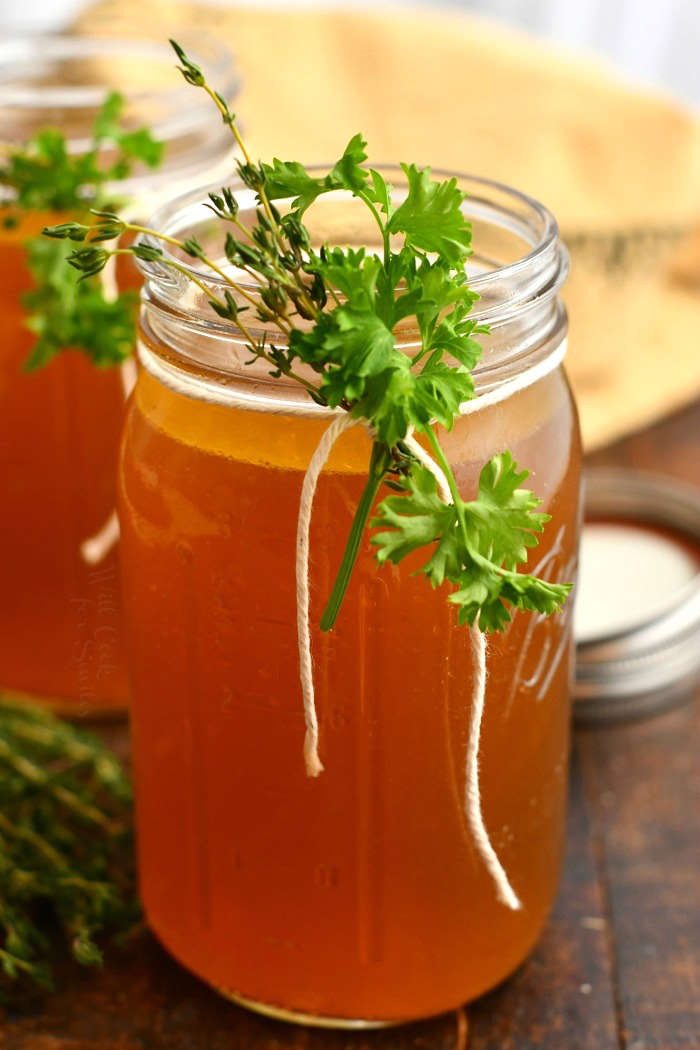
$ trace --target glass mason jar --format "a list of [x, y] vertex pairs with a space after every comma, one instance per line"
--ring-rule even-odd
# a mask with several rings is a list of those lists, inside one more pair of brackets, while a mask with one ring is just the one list
[[[0, 209], [0, 315], [4, 332], [0, 354], [0, 486], [4, 497], [0, 525], [0, 689], [41, 699], [77, 715], [124, 707], [128, 696], [120, 609], [114, 511], [117, 451], [125, 398], [123, 378], [117, 370], [97, 370], [79, 351], [67, 351], [33, 374], [22, 371], [35, 339], [27, 327], [21, 299], [34, 283], [26, 262], [26, 243], [46, 224], [60, 221], [67, 216], [23, 212], [18, 227], [5, 229]], [[146, 124], [165, 145], [163, 164], [156, 171], [135, 169], [130, 179], [114, 185], [114, 196], [129, 203], [132, 214], [147, 215], [164, 195], [214, 176], [231, 176], [230, 136], [210, 103], [182, 82], [169, 47], [145, 41], [56, 37], [0, 41], [0, 150], [18, 146], [45, 126], [57, 127], [67, 137], [69, 150], [77, 154], [89, 148], [93, 121], [109, 90], [119, 90], [125, 97], [124, 121], [134, 127]], [[231, 98], [238, 85], [230, 56], [225, 48], [200, 40], [195, 48]], [[81, 544], [97, 535], [98, 552], [92, 563], [85, 557]], [[121, 285], [137, 284], [140, 278], [134, 268], [119, 273]]]
[[[133, 695], [133, 745], [142, 895], [150, 927], [178, 960], [227, 996], [267, 1014], [319, 1024], [371, 1026], [433, 1015], [480, 995], [511, 973], [534, 945], [553, 901], [561, 859], [567, 775], [572, 608], [550, 618], [517, 613], [507, 631], [489, 638], [486, 702], [479, 756], [483, 815], [491, 841], [523, 906], [518, 911], [502, 904], [464, 819], [465, 762], [474, 673], [467, 629], [459, 626], [446, 594], [411, 574], [422, 560], [379, 569], [366, 537], [338, 622], [329, 635], [317, 629], [366, 476], [371, 439], [361, 426], [344, 431], [318, 483], [310, 531], [312, 647], [324, 773], [310, 780], [301, 757], [304, 729], [296, 632], [295, 549], [301, 482], [329, 417], [285, 380], [270, 379], [249, 357], [232, 326], [214, 317], [200, 290], [158, 264], [144, 264], [139, 356], [143, 367], [128, 412], [121, 454], [119, 505]], [[440, 437], [464, 495], [473, 494], [484, 462], [506, 448], [532, 472], [531, 482], [551, 518], [528, 566], [552, 581], [571, 580], [575, 574], [579, 523], [579, 438], [576, 411], [561, 367], [567, 322], [559, 293], [568, 266], [554, 219], [541, 205], [503, 186], [465, 176], [466, 208], [474, 227], [473, 287], [482, 295], [474, 314], [492, 327], [476, 377], [479, 406]], [[375, 247], [374, 230], [343, 193], [322, 198], [307, 214], [314, 240]], [[152, 222], [162, 231], [213, 243], [200, 192], [164, 208]], [[249, 220], [254, 201], [241, 189], [241, 216]], [[400, 201], [403, 173], [389, 172]]]

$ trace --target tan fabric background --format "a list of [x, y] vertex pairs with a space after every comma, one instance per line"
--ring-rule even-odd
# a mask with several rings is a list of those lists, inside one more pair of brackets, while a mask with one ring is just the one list
[[684, 246], [700, 220], [700, 128], [693, 117], [668, 100], [636, 91], [590, 60], [554, 52], [532, 39], [456, 13], [390, 9], [380, 13], [230, 9], [160, 0], [106, 0], [89, 11], [80, 23], [87, 31], [134, 32], [156, 36], [177, 35], [186, 43], [194, 25], [226, 40], [237, 55], [245, 87], [236, 106], [254, 153], [315, 161], [331, 160], [357, 129], [366, 134], [374, 162], [408, 160], [487, 175], [539, 196], [556, 214], [572, 253], [572, 274], [566, 293], [572, 323], [568, 368], [579, 400], [585, 443], [591, 449], [646, 423], [700, 394], [700, 252]]

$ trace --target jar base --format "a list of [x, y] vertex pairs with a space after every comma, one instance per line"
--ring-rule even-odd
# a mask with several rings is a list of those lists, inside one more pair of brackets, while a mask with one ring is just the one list
[[[395, 1017], [384, 1019], [376, 1019], [329, 1016], [284, 1007], [278, 1004], [262, 1001], [245, 995], [235, 990], [216, 983], [205, 976], [198, 968], [193, 966], [169, 944], [169, 938], [162, 936], [149, 914], [148, 905], [144, 903], [147, 924], [151, 932], [168, 954], [179, 964], [225, 999], [252, 1012], [270, 1019], [301, 1026], [350, 1031], [363, 1031], [396, 1027], [428, 1021], [457, 1008], [450, 1007], [420, 1016]], [[460, 1033], [466, 1022], [466, 1015], [460, 1007]]]
[[387, 1028], [409, 1023], [409, 1021], [400, 1019], [376, 1020], [335, 1017], [329, 1017], [297, 1011], [251, 999], [236, 992], [216, 985], [211, 985], [217, 992], [230, 1001], [251, 1011], [273, 1019], [299, 1025], [331, 1029], [352, 1030], [366, 1030]]
[[38, 706], [47, 709], [57, 716], [73, 722], [114, 721], [125, 720], [128, 715], [128, 705], [126, 701], [114, 701], [107, 704], [93, 704], [83, 701], [58, 697], [41, 693], [27, 692], [0, 685], [0, 700], [14, 704]]

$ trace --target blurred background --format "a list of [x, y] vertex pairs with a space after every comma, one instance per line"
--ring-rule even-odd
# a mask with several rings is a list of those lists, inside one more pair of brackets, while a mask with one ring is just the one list
[[[424, 0], [423, 6], [448, 8], [477, 13], [529, 31], [565, 45], [589, 49], [611, 60], [629, 76], [671, 92], [691, 104], [700, 106], [700, 74], [697, 58], [700, 48], [700, 5], [690, 0], [599, 0], [441, 0]], [[0, 29], [19, 31], [61, 29], [82, 10], [90, 6], [89, 0], [35, 0], [30, 4], [20, 4], [15, 0], [0, 0]], [[354, 0], [329, 0], [323, 5], [312, 0], [300, 5], [293, 0], [258, 0], [258, 6], [280, 9], [301, 6], [310, 8], [322, 6], [361, 10], [385, 6]], [[231, 0], [211, 0], [212, 5], [233, 7]]]
[[572, 270], [565, 294], [571, 318], [569, 370], [580, 407], [585, 444], [589, 450], [650, 423], [700, 395], [700, 123], [695, 109], [700, 105], [700, 4], [691, 0], [427, 0], [421, 3], [277, 0], [239, 6], [227, 0], [94, 0], [0, 1], [0, 33], [75, 31], [87, 34], [177, 36], [186, 44], [204, 31], [224, 41], [234, 52], [244, 85], [236, 107], [254, 154], [273, 154], [323, 163], [338, 155], [353, 132], [363, 131], [374, 163], [405, 160], [492, 177], [535, 195], [554, 211], [571, 254]]

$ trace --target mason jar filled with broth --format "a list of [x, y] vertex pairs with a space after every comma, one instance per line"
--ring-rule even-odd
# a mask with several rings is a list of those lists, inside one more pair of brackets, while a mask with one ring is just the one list
[[[72, 715], [92, 715], [126, 707], [128, 696], [118, 572], [118, 533], [115, 514], [116, 461], [125, 400], [136, 369], [133, 363], [123, 369], [97, 369], [85, 354], [69, 347], [43, 367], [28, 373], [25, 367], [37, 338], [29, 326], [25, 297], [36, 285], [27, 257], [28, 242], [38, 237], [43, 226], [76, 216], [15, 206], [12, 188], [0, 186], [0, 313], [3, 335], [0, 351], [0, 485], [3, 495], [0, 536], [0, 688], [3, 692], [44, 701]], [[0, 160], [48, 127], [63, 134], [69, 154], [79, 156], [91, 148], [94, 123], [110, 91], [123, 95], [123, 125], [127, 130], [147, 126], [162, 145], [162, 160], [157, 170], [137, 165], [127, 178], [109, 189], [134, 220], [145, 217], [165, 196], [211, 178], [228, 179], [234, 167], [228, 133], [210, 104], [193, 96], [174, 67], [172, 52], [166, 45], [145, 40], [58, 37], [7, 39], [0, 42]], [[236, 95], [238, 83], [231, 54], [220, 44], [200, 38], [192, 48], [217, 74], [227, 98]], [[117, 272], [118, 288], [138, 287], [141, 278], [130, 264]], [[106, 141], [99, 162], [108, 166], [112, 158]]]
[[[118, 474], [124, 590], [132, 665], [134, 757], [142, 896], [149, 925], [178, 960], [228, 997], [269, 1015], [325, 1025], [374, 1026], [437, 1014], [488, 991], [516, 968], [535, 944], [553, 901], [562, 854], [569, 731], [571, 610], [549, 617], [517, 611], [507, 630], [490, 638], [479, 769], [484, 822], [521, 906], [506, 906], [464, 817], [465, 763], [475, 667], [465, 631], [444, 596], [413, 575], [421, 558], [378, 569], [366, 537], [334, 631], [311, 631], [323, 775], [309, 779], [299, 755], [303, 731], [294, 568], [301, 482], [330, 418], [296, 386], [253, 362], [233, 324], [213, 315], [203, 291], [158, 262], [145, 264], [139, 343], [141, 372], [128, 412]], [[558, 295], [568, 266], [552, 215], [531, 199], [487, 180], [460, 178], [473, 228], [470, 286], [481, 295], [472, 316], [489, 326], [470, 410], [440, 439], [464, 499], [473, 497], [484, 462], [508, 448], [531, 471], [531, 484], [550, 520], [526, 567], [552, 583], [574, 579], [578, 541], [580, 444], [576, 412], [563, 368], [567, 318]], [[318, 482], [310, 531], [311, 623], [318, 625], [365, 481], [372, 437], [356, 426], [339, 437]], [[376, 232], [344, 193], [319, 200], [308, 220], [313, 240], [377, 249]], [[166, 234], [214, 244], [203, 191], [164, 207], [150, 224]], [[252, 191], [239, 187], [240, 222], [254, 224], [256, 202]], [[396, 201], [406, 192], [401, 171], [390, 171]], [[199, 276], [213, 289], [218, 280], [203, 269]], [[400, 336], [408, 350], [416, 336], [409, 329]]]

